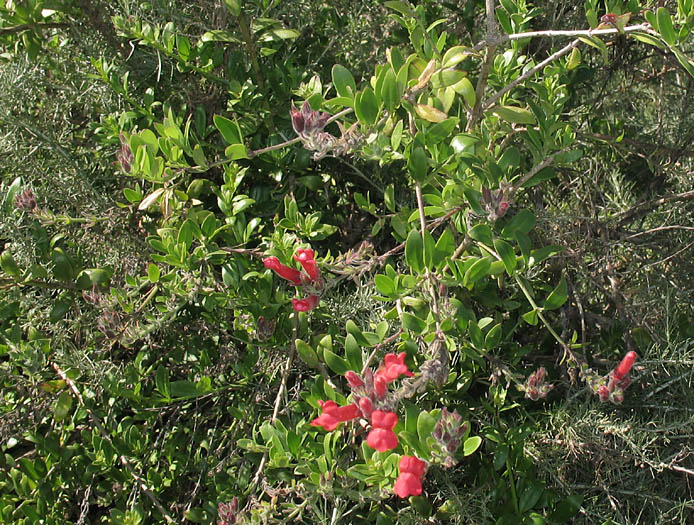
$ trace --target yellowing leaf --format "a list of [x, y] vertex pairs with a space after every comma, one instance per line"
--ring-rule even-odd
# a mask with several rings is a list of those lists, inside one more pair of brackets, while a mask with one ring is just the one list
[[415, 108], [415, 110], [420, 117], [430, 122], [437, 123], [447, 119], [447, 115], [443, 112], [431, 106], [422, 104], [418, 104]]

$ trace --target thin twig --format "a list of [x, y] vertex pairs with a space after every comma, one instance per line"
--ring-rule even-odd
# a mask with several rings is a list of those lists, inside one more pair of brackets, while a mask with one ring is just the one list
[[[476, 125], [483, 111], [482, 105], [482, 101], [487, 83], [488, 75], [493, 63], [495, 55], [496, 44], [491, 44], [487, 46], [485, 60], [479, 75], [475, 91], [475, 103], [469, 114], [466, 130], [469, 131]], [[486, 37], [488, 41], [492, 41], [498, 38], [498, 34], [495, 13], [495, 4], [494, 0], [486, 0], [487, 33]]]
[[495, 105], [500, 98], [521, 83], [532, 76], [547, 65], [563, 56], [571, 51], [581, 43], [580, 39], [576, 39], [566, 46], [553, 54], [508, 84], [484, 102], [481, 106], [481, 112], [483, 112]]
[[[613, 35], [621, 32], [615, 28], [608, 28], [606, 29], [572, 30], [551, 30], [517, 33], [506, 35], [496, 35], [494, 39], [487, 38], [474, 46], [473, 50], [478, 51], [487, 47], [500, 45], [509, 41], [527, 39], [525, 38], [546, 37], [589, 37], [594, 36]], [[636, 25], [623, 27], [623, 32], [626, 33], [638, 31], [643, 31], [658, 37], [657, 33], [653, 32], [650, 24], [645, 23]]]
[[[51, 363], [52, 367], [56, 372], [66, 383], [88, 415], [93, 424], [97, 427], [103, 439], [116, 449], [109, 435], [101, 422], [93, 412], [85, 405], [83, 397], [72, 380], [56, 363]], [[145, 480], [138, 475], [125, 456], [121, 454], [119, 457], [120, 461], [145, 494], [152, 502], [157, 509], [168, 523], [175, 523], [175, 522], [161, 504], [153, 493], [148, 487]]]
[[[282, 375], [280, 385], [275, 400], [272, 416], [270, 422], [275, 423], [277, 419], [281, 405], [282, 399], [284, 395], [289, 375], [296, 353], [296, 341], [298, 337], [298, 312], [295, 312], [293, 318], [292, 338], [290, 344], [290, 352]], [[257, 486], [260, 480], [269, 455], [266, 450], [250, 485]]]
[[510, 200], [522, 186], [543, 169], [553, 163], [554, 159], [559, 155], [564, 153], [570, 150], [570, 148], [564, 148], [551, 155], [535, 166], [519, 179], [508, 191], [508, 199]]

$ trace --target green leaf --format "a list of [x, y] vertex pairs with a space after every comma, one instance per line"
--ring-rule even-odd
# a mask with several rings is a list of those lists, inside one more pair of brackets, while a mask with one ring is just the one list
[[466, 104], [471, 108], [475, 106], [476, 100], [476, 95], [474, 87], [471, 82], [466, 76], [457, 83], [452, 86], [453, 90], [457, 93], [462, 96]]
[[17, 277], [21, 274], [21, 270], [14, 259], [10, 251], [7, 248], [0, 256], [0, 267], [6, 274]]
[[512, 236], [515, 232], [519, 232], [525, 234], [529, 233], [534, 227], [536, 222], [536, 218], [534, 213], [527, 209], [520, 210], [502, 230], [502, 235], [508, 237]]
[[319, 362], [317, 354], [313, 348], [301, 339], [297, 339], [295, 343], [297, 352], [306, 365], [312, 368], [316, 368]]
[[471, 228], [468, 233], [471, 238], [488, 246], [493, 246], [492, 235], [492, 230], [488, 225], [484, 224], [478, 224]]
[[54, 407], [53, 416], [56, 422], [60, 422], [64, 420], [69, 414], [71, 410], [73, 401], [72, 395], [68, 392], [64, 390], [58, 398]]
[[412, 11], [408, 3], [403, 1], [386, 1], [384, 5], [389, 8], [399, 12], [400, 13], [405, 16], [412, 16]]
[[149, 263], [148, 268], [148, 278], [150, 282], [155, 283], [159, 281], [160, 275], [160, 270], [158, 266], [152, 263]]
[[468, 323], [468, 332], [472, 346], [478, 350], [484, 350], [484, 338], [481, 329], [476, 321], [473, 320]]
[[449, 228], [446, 228], [437, 241], [434, 250], [433, 262], [435, 267], [439, 267], [444, 262], [446, 257], [451, 257], [455, 250], [455, 239]]
[[516, 256], [514, 250], [509, 244], [504, 241], [500, 239], [494, 239], [493, 243], [494, 247], [498, 254], [501, 258], [504, 264], [504, 268], [509, 276], [512, 275], [516, 268], [517, 262]]
[[335, 64], [332, 69], [332, 74], [333, 84], [339, 96], [348, 98], [353, 100], [356, 92], [356, 86], [355, 81], [350, 71], [343, 66], [338, 64]]
[[560, 282], [550, 294], [547, 298], [543, 307], [544, 310], [553, 310], [561, 307], [566, 301], [568, 297], [567, 284], [566, 280], [563, 275]]
[[577, 68], [581, 63], [581, 52], [577, 47], [573, 49], [573, 50], [567, 62], [567, 69], [570, 71]]
[[214, 115], [213, 119], [215, 127], [217, 128], [222, 135], [226, 143], [230, 145], [235, 144], [243, 144], [243, 136], [237, 123], [220, 115]]
[[529, 324], [533, 326], [536, 326], [538, 322], [538, 309], [534, 309], [522, 315], [522, 319]]
[[436, 144], [449, 137], [452, 132], [458, 124], [458, 117], [452, 117], [437, 123], [426, 130], [426, 138], [427, 144]]
[[72, 300], [68, 295], [59, 299], [54, 302], [50, 312], [49, 317], [50, 322], [54, 323], [63, 318], [70, 309], [72, 305]]
[[235, 17], [239, 16], [241, 10], [241, 6], [240, 1], [242, 0], [224, 0], [224, 3], [231, 13]]
[[373, 125], [377, 120], [379, 113], [379, 107], [378, 102], [373, 90], [368, 86], [364, 91], [358, 94], [355, 101], [355, 112], [359, 121], [368, 126]]
[[395, 288], [393, 280], [387, 276], [382, 274], [377, 274], [374, 278], [374, 284], [379, 293], [384, 296], [389, 297], [393, 296], [395, 293]]
[[243, 43], [233, 32], [222, 30], [212, 30], [203, 34], [201, 38], [202, 42], [215, 42], [217, 41], [222, 42]]
[[408, 168], [412, 178], [416, 181], [421, 181], [425, 179], [427, 175], [428, 165], [428, 157], [423, 147], [416, 147], [411, 151], [408, 163]]
[[442, 68], [449, 68], [455, 66], [469, 56], [476, 54], [469, 48], [465, 46], [456, 46], [447, 50], [443, 57], [442, 62]]
[[433, 431], [436, 424], [436, 420], [426, 411], [422, 410], [419, 414], [417, 421], [417, 432], [419, 439], [422, 443], [426, 443], [427, 438], [431, 436]]
[[419, 318], [414, 315], [407, 312], [403, 312], [401, 316], [402, 323], [403, 327], [411, 331], [416, 334], [422, 334], [426, 328], [426, 322]]
[[360, 346], [355, 338], [352, 334], [348, 334], [345, 339], [345, 354], [350, 367], [353, 371], [361, 372], [363, 365], [363, 360], [362, 351]]
[[249, 158], [246, 148], [245, 144], [233, 144], [228, 146], [225, 150], [225, 156], [230, 160], [234, 160], [245, 159]]
[[344, 375], [350, 368], [345, 360], [326, 348], [323, 352], [323, 357], [325, 362], [328, 366], [335, 374], [340, 375]]
[[408, 235], [405, 247], [405, 259], [407, 264], [414, 273], [421, 273], [424, 268], [424, 256], [423, 252], [424, 250], [422, 237], [419, 231], [413, 228]]
[[158, 392], [165, 398], [169, 399], [171, 396], [171, 386], [169, 378], [169, 372], [167, 368], [161, 365], [157, 369], [155, 375], [155, 385]]
[[496, 348], [499, 344], [501, 340], [502, 334], [502, 326], [500, 322], [490, 329], [485, 338], [485, 343], [484, 345], [487, 350], [491, 350]]
[[392, 69], [389, 66], [384, 76], [383, 82], [381, 86], [380, 97], [387, 111], [392, 111], [399, 105], [401, 96], [400, 92], [397, 85], [395, 75]]
[[55, 247], [51, 253], [51, 257], [53, 264], [53, 273], [56, 279], [63, 281], [70, 281], [76, 277], [76, 271], [72, 259], [59, 247]]
[[492, 113], [496, 115], [503, 120], [513, 123], [531, 125], [536, 123], [535, 117], [531, 111], [525, 108], [513, 106], [500, 105], [493, 108]]
[[464, 454], [466, 457], [474, 453], [479, 447], [482, 442], [482, 438], [479, 436], [474, 436], [465, 440], [463, 448]]
[[658, 31], [665, 41], [671, 46], [675, 45], [677, 38], [670, 13], [665, 7], [659, 7], [656, 13], [657, 27]]
[[465, 273], [463, 281], [463, 286], [468, 286], [468, 284], [474, 284], [478, 280], [487, 275], [491, 265], [490, 259], [486, 257], [479, 259], [469, 267]]

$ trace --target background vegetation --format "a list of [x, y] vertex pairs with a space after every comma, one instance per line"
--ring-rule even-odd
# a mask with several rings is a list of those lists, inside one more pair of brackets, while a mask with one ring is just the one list
[[[474, 47], [490, 35], [484, 2], [417, 2], [229, 0], [114, 2], [8, 0], [0, 10], [0, 181], [0, 447], [0, 522], [9, 523], [563, 523], [689, 523], [694, 517], [691, 386], [694, 360], [692, 316], [693, 81], [692, 1], [564, 2], [505, 0], [495, 5], [501, 33], [590, 29], [604, 13], [633, 13], [630, 24], [652, 23], [650, 31], [593, 37], [522, 82], [500, 100], [513, 114], [477, 105], [572, 41], [559, 33]], [[358, 422], [328, 433], [309, 425], [325, 398], [346, 403], [345, 371], [402, 350], [419, 377], [425, 364], [447, 355], [444, 377], [399, 405], [404, 453], [436, 451], [418, 422], [437, 419], [443, 406], [462, 414], [480, 448], [458, 451], [451, 469], [432, 459], [421, 496], [402, 501], [391, 494], [397, 462], [368, 451]], [[348, 154], [318, 156], [296, 142], [289, 109], [306, 101], [360, 131]], [[319, 305], [310, 315], [291, 311], [293, 289], [264, 268], [260, 258], [274, 254], [290, 265], [296, 247], [314, 248], [326, 283]], [[588, 366], [598, 378], [609, 373], [629, 349], [640, 354], [622, 404], [601, 403], [586, 379]], [[430, 60], [461, 72], [447, 109], [446, 81], [428, 78], [416, 89]], [[554, 388], [538, 402], [523, 397], [526, 378], [543, 365]], [[415, 55], [395, 98], [373, 84], [411, 54]], [[541, 147], [532, 148], [532, 129], [543, 129], [539, 114], [549, 122]], [[484, 196], [507, 190], [508, 210]], [[423, 224], [441, 249], [432, 257]], [[365, 100], [371, 84], [377, 116]], [[333, 122], [325, 130], [340, 137]]]

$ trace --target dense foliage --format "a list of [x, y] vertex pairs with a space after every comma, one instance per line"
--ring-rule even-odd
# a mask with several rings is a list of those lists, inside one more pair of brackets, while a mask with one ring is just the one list
[[0, 521], [10, 523], [499, 523], [685, 523], [694, 513], [690, 451], [691, 309], [691, 172], [694, 2], [586, 1], [583, 6], [553, 2], [355, 2], [343, 8], [329, 2], [260, 0], [115, 2], [8, 0], [0, 10], [2, 137], [0, 296]]

